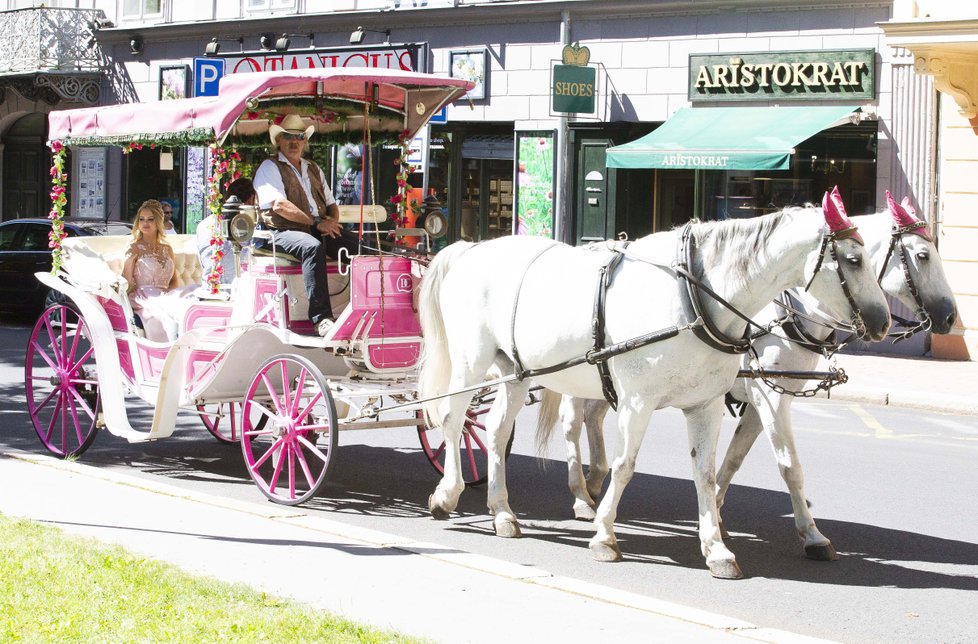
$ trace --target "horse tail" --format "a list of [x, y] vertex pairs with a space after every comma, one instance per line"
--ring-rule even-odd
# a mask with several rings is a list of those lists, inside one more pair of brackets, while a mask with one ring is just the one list
[[559, 410], [562, 398], [560, 394], [545, 388], [542, 392], [538, 409], [538, 422], [536, 434], [536, 450], [538, 455], [544, 455], [547, 450], [547, 446], [559, 416]]
[[[474, 244], [468, 242], [457, 242], [440, 251], [424, 272], [419, 297], [419, 318], [424, 339], [418, 381], [420, 399], [425, 399], [447, 393], [451, 372], [451, 361], [440, 303], [440, 293], [443, 282], [453, 262]], [[422, 403], [426, 421], [432, 427], [441, 426], [443, 419], [441, 412], [440, 398]]]

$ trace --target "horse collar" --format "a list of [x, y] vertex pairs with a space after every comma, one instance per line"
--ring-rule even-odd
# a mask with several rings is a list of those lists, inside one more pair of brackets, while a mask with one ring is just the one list
[[750, 323], [752, 322], [691, 274], [694, 245], [692, 231], [692, 221], [685, 225], [680, 238], [680, 246], [675, 267], [678, 278], [685, 288], [680, 289], [683, 310], [688, 322], [702, 321], [702, 324], [692, 324], [692, 330], [696, 337], [711, 347], [725, 353], [738, 354], [747, 352], [751, 345], [745, 329], [745, 335], [739, 338], [734, 338], [727, 335], [718, 328], [704, 311], [699, 296], [700, 290], [704, 291], [714, 299]]

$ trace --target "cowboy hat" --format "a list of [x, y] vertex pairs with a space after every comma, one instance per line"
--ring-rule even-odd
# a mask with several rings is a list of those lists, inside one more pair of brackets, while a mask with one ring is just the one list
[[288, 114], [282, 121], [281, 126], [274, 123], [270, 125], [268, 130], [270, 139], [273, 145], [277, 144], [276, 140], [279, 135], [284, 132], [289, 132], [295, 134], [304, 133], [305, 139], [309, 140], [315, 130], [315, 126], [310, 124], [307, 128], [301, 117], [295, 114]]

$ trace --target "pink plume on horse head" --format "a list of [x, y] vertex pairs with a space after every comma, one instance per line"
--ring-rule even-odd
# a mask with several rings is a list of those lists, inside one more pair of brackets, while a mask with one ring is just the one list
[[844, 204], [837, 186], [830, 191], [825, 193], [822, 204], [823, 210], [823, 215], [830, 231], [838, 238], [843, 238], [850, 237], [863, 245], [863, 241], [855, 226], [847, 216]]
[[920, 236], [927, 240], [931, 239], [926, 223], [916, 217], [916, 210], [912, 205], [908, 197], [904, 197], [901, 204], [897, 204], [888, 190], [886, 194], [889, 211], [897, 228], [908, 228], [907, 232], [911, 232]]

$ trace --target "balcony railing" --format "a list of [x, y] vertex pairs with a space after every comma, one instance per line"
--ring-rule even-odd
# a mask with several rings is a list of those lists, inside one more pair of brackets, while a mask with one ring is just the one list
[[0, 75], [19, 75], [50, 72], [60, 73], [85, 72], [99, 73], [103, 68], [100, 51], [97, 46], [88, 47], [93, 20], [106, 18], [101, 10], [49, 8], [34, 8], [0, 12], [0, 32], [6, 36], [0, 40]]

